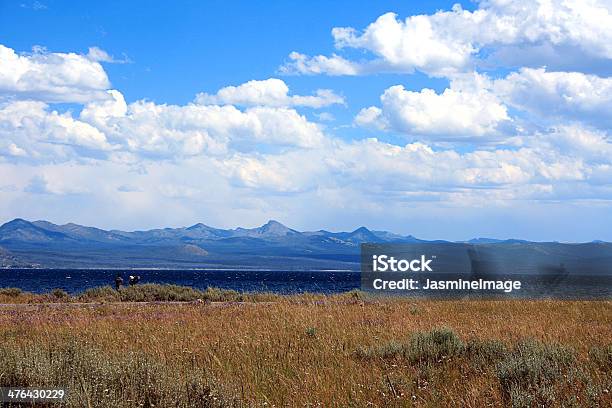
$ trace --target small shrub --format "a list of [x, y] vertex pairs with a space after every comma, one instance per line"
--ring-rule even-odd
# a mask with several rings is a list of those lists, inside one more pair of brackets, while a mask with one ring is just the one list
[[234, 290], [222, 289], [218, 288], [208, 287], [202, 294], [202, 299], [217, 302], [240, 301], [244, 300], [242, 295], [238, 292]]
[[61, 300], [66, 301], [76, 300], [82, 302], [163, 302], [167, 301], [188, 302], [200, 301], [209, 302], [259, 302], [272, 301], [276, 302], [289, 299], [285, 296], [272, 293], [243, 293], [233, 290], [208, 287], [205, 291], [191, 287], [168, 284], [138, 284], [140, 285], [128, 286], [117, 290], [110, 286], [95, 287], [87, 289], [80, 294], [72, 296], [62, 289], [55, 289], [48, 293], [39, 295], [34, 295], [17, 288], [0, 288], [0, 297], [3, 297], [5, 302], [12, 302], [12, 299], [19, 299], [20, 302], [27, 301], [38, 303]]
[[174, 301], [193, 301], [202, 297], [201, 292], [196, 289], [188, 287], [175, 285], [142, 284], [142, 285], [127, 286], [119, 291], [121, 301], [136, 302]]
[[105, 286], [101, 287], [96, 287], [85, 290], [82, 294], [79, 295], [79, 300], [84, 302], [97, 301], [107, 301], [105, 302], [119, 301], [120, 297], [119, 292], [110, 286]]
[[399, 357], [407, 358], [410, 362], [427, 363], [436, 363], [451, 357], [461, 355], [465, 348], [464, 344], [452, 330], [447, 328], [440, 328], [429, 331], [417, 333], [413, 334], [408, 342], [404, 343], [393, 341], [387, 343], [381, 346], [366, 348], [357, 348], [356, 353], [357, 357], [364, 359], [379, 358], [385, 359]]
[[16, 288], [11, 287], [7, 288], [0, 288], [0, 296], [14, 297], [18, 297], [25, 293], [19, 288]]
[[447, 328], [441, 328], [425, 332], [417, 333], [413, 335], [410, 341], [409, 346], [406, 352], [408, 359], [413, 362], [437, 362], [443, 359], [459, 355], [464, 351], [464, 344], [452, 330]]
[[502, 361], [496, 365], [496, 374], [500, 384], [503, 397], [513, 406], [528, 406], [534, 403], [550, 405], [555, 395], [554, 388], [562, 381], [564, 376], [575, 361], [575, 355], [570, 349], [560, 346], [543, 344], [535, 341], [520, 342], [510, 354]]
[[67, 292], [62, 289], [58, 288], [54, 289], [53, 289], [51, 293], [52, 296], [57, 299], [64, 300], [70, 297], [70, 296]]
[[316, 337], [316, 333], [317, 331], [315, 327], [308, 327], [305, 332], [308, 337], [312, 337], [312, 338]]
[[97, 301], [147, 302], [159, 302], [170, 301], [191, 302], [199, 300], [206, 301], [224, 302], [250, 300], [254, 301], [260, 297], [274, 299], [268, 294], [245, 295], [235, 291], [209, 287], [203, 291], [192, 287], [166, 284], [141, 284], [122, 288], [118, 291], [109, 286], [92, 288], [88, 289], [78, 296], [79, 300], [87, 302]]

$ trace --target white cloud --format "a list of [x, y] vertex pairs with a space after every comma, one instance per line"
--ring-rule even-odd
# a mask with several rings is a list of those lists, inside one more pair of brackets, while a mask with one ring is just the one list
[[435, 149], [426, 144], [417, 142], [399, 146], [372, 139], [350, 142], [331, 140], [317, 149], [288, 151], [278, 154], [240, 155], [217, 159], [225, 175], [237, 185], [259, 191], [297, 194], [315, 190], [338, 191], [347, 188], [364, 199], [371, 195], [413, 201], [422, 199], [457, 200], [457, 205], [477, 204], [488, 197], [498, 204], [515, 200], [546, 200], [579, 198], [587, 188], [592, 196], [608, 196], [612, 186], [602, 179], [612, 171], [612, 142], [606, 133], [574, 125], [555, 128], [543, 133], [532, 134], [521, 148], [480, 149], [462, 152], [451, 149]]
[[221, 173], [226, 175], [233, 184], [242, 187], [247, 187], [261, 192], [294, 193], [304, 192], [315, 187], [322, 177], [326, 177], [326, 169], [321, 164], [320, 150], [310, 151], [299, 150], [289, 152], [279, 155], [243, 155], [239, 154], [218, 162]]
[[56, 111], [50, 110], [44, 102], [24, 101], [17, 101], [0, 105], [0, 156], [5, 155], [10, 158], [31, 161], [38, 161], [49, 162], [66, 160], [77, 157], [98, 157], [108, 154], [114, 147], [109, 143], [104, 133], [89, 124], [76, 120], [68, 113], [61, 114]]
[[373, 23], [369, 25], [360, 36], [353, 28], [334, 28], [332, 32], [337, 48], [347, 47], [367, 50], [373, 53], [388, 64], [389, 68], [394, 70], [411, 72], [415, 68], [434, 73], [452, 72], [467, 65], [471, 55], [475, 51], [473, 45], [461, 35], [449, 35], [452, 33], [444, 32], [447, 27], [442, 26], [438, 20], [445, 13], [438, 13], [433, 16], [414, 16], [407, 18], [405, 22], [398, 21], [394, 13], [388, 13], [381, 16]]
[[[609, 129], [612, 122], [612, 78], [606, 78], [575, 72], [549, 72], [544, 68], [523, 68], [495, 81], [478, 73], [456, 75], [450, 82], [450, 86], [441, 93], [425, 88], [418, 92], [406, 90], [399, 85], [388, 88], [381, 96], [381, 107], [374, 106], [362, 109], [355, 118], [355, 123], [361, 126], [411, 135], [429, 136], [428, 140], [455, 141], [462, 140], [503, 141], [523, 126], [532, 129], [560, 126], [575, 122], [580, 122], [603, 129]], [[510, 108], [516, 117], [510, 117]]]
[[555, 127], [532, 142], [543, 151], [558, 152], [559, 154], [572, 155], [578, 160], [583, 160], [594, 165], [603, 164], [612, 165], [612, 140], [605, 131], [595, 130], [583, 127], [575, 124], [563, 126]]
[[578, 53], [585, 56], [607, 60], [612, 59], [612, 32], [608, 29], [612, 24], [612, 8], [608, 1], [558, 0], [518, 1], [491, 0], [480, 2], [478, 9], [473, 12], [464, 10], [457, 4], [452, 11], [439, 11], [431, 15], [417, 15], [401, 20], [393, 13], [384, 14], [360, 32], [351, 27], [336, 27], [331, 31], [337, 48], [352, 48], [369, 52], [375, 57], [370, 60], [355, 62], [334, 54], [331, 58], [321, 55], [311, 57], [295, 52], [289, 55], [291, 60], [282, 67], [280, 72], [309, 74], [354, 75], [373, 72], [411, 72], [416, 69], [432, 75], [450, 75], [472, 69], [482, 50], [494, 55], [509, 47], [522, 53], [527, 53], [544, 45], [561, 52], [545, 54], [546, 60], [538, 61], [533, 54], [530, 62], [535, 64], [554, 63], [549, 58], [566, 53]]
[[131, 63], [130, 59], [125, 56], [121, 59], [117, 59], [102, 49], [94, 46], [95, 47], [89, 47], [87, 57], [89, 59], [92, 61], [119, 64]]
[[409, 91], [399, 84], [386, 89], [380, 99], [382, 108], [372, 107], [362, 109], [354, 120], [358, 125], [372, 127], [383, 130], [389, 130], [411, 135], [427, 135], [439, 140], [480, 139], [488, 140], [498, 138], [500, 134], [498, 127], [510, 121], [506, 106], [481, 83], [487, 82], [486, 78], [476, 75], [463, 81], [458, 80], [451, 82], [451, 86], [441, 93], [425, 88], [419, 92]]
[[237, 86], [230, 86], [220, 89], [217, 93], [213, 95], [201, 93], [196, 96], [196, 103], [201, 104], [226, 105], [226, 104], [246, 106], [262, 106], [281, 107], [302, 106], [315, 108], [319, 108], [336, 104], [344, 104], [344, 99], [329, 89], [319, 89], [311, 96], [289, 95], [289, 89], [285, 82], [279, 79], [273, 78], [265, 80], [252, 80]]
[[[590, 185], [592, 189], [601, 188], [602, 194], [607, 194], [609, 188], [601, 185], [600, 173], [612, 165], [612, 156], [607, 155], [612, 145], [603, 135], [579, 128], [558, 128], [549, 133], [531, 136], [532, 144], [518, 149], [477, 150], [463, 153], [451, 149], [435, 150], [423, 143], [413, 143], [401, 146], [384, 143], [374, 139], [351, 142], [334, 141], [312, 151], [293, 151], [277, 155], [242, 156], [219, 161], [226, 167], [224, 173], [240, 185], [256, 191], [271, 191], [295, 193], [322, 189], [328, 191], [348, 188], [364, 199], [371, 196], [392, 197], [409, 201], [435, 197], [439, 200], [460, 200], [458, 206], [481, 202], [488, 197], [498, 203], [510, 200], [555, 199], [566, 192], [568, 185], [574, 186], [576, 195], [580, 196], [583, 185]], [[603, 151], [599, 156], [593, 155], [595, 149]]]
[[320, 55], [313, 58], [297, 52], [291, 52], [289, 56], [290, 61], [279, 68], [279, 71], [284, 74], [305, 74], [309, 75], [317, 74], [340, 75], [357, 75], [363, 72], [363, 67], [359, 64], [345, 59], [335, 54], [330, 57]]
[[358, 113], [355, 118], [355, 123], [360, 126], [367, 127], [380, 130], [385, 130], [388, 128], [388, 124], [383, 116], [383, 111], [378, 107], [373, 106], [361, 109]]
[[41, 162], [63, 161], [84, 158], [108, 158], [132, 161], [137, 157], [172, 159], [198, 155], [219, 156], [228, 154], [232, 151], [255, 151], [267, 145], [276, 147], [313, 148], [319, 146], [325, 138], [318, 125], [309, 121], [293, 109], [278, 107], [254, 107], [241, 110], [231, 105], [159, 105], [152, 102], [142, 101], [127, 104], [120, 92], [114, 90], [107, 92], [111, 99], [88, 103], [77, 118], [71, 112], [59, 113], [43, 102], [29, 101], [16, 101], [0, 105], [0, 155], [12, 160], [23, 160]]
[[107, 98], [106, 90], [110, 85], [107, 75], [99, 63], [91, 60], [85, 56], [73, 53], [50, 53], [38, 48], [31, 54], [17, 54], [13, 49], [0, 45], [0, 98], [19, 99], [32, 99], [47, 102], [75, 102], [80, 103]]
[[126, 115], [128, 110], [128, 106], [122, 93], [116, 90], [109, 90], [107, 99], [90, 103], [84, 106], [80, 114], [81, 119], [83, 119], [96, 125], [103, 126], [106, 120], [115, 117], [121, 117]]
[[120, 93], [115, 91], [111, 93], [114, 100], [113, 104], [107, 101], [88, 104], [81, 113], [81, 119], [97, 127], [115, 141], [123, 144], [129, 152], [162, 157], [189, 156], [204, 154], [220, 155], [226, 153], [229, 148], [253, 149], [257, 143], [311, 148], [320, 144], [324, 137], [319, 127], [291, 108], [257, 107], [240, 110], [231, 105], [222, 106], [189, 104], [184, 106], [174, 105], [160, 105], [145, 101], [138, 101], [127, 105]]
[[577, 72], [548, 72], [543, 68], [535, 69], [523, 68], [518, 72], [510, 73], [506, 78], [495, 81], [493, 91], [509, 104], [515, 107], [538, 115], [544, 120], [575, 120], [587, 122], [597, 126], [608, 127], [612, 124], [612, 78], [603, 78], [593, 75], [588, 75]]
[[[64, 162], [96, 167], [110, 160], [120, 165], [151, 167], [160, 157], [176, 163], [177, 187], [168, 179], [154, 190], [165, 197], [182, 197], [197, 200], [203, 196], [197, 182], [180, 187], [181, 163], [187, 160], [193, 164], [191, 171], [199, 166], [225, 180], [227, 191], [239, 191], [251, 199], [261, 199], [262, 195], [281, 194], [298, 195], [321, 191], [341, 197], [348, 188], [350, 197], [368, 197], [379, 194], [407, 201], [436, 199], [463, 205], [473, 204], [485, 198], [500, 203], [516, 200], [571, 198], [587, 194], [591, 197], [606, 196], [610, 188], [606, 178], [612, 171], [612, 146], [607, 132], [593, 130], [577, 125], [559, 127], [523, 138], [521, 147], [489, 150], [459, 151], [451, 149], [435, 149], [423, 142], [398, 146], [380, 142], [374, 139], [349, 142], [326, 137], [317, 126], [289, 108], [257, 107], [241, 110], [231, 106], [201, 105], [158, 105], [144, 100], [127, 105], [118, 91], [112, 91], [113, 102], [105, 101], [88, 104], [78, 119], [52, 110], [42, 102], [22, 101], [5, 104], [0, 110], [0, 163], [22, 163], [22, 167], [54, 165]], [[449, 98], [470, 107], [474, 99], [445, 93], [428, 95], [425, 91], [410, 93], [406, 98], [428, 113], [429, 102], [420, 101], [431, 97], [443, 113], [457, 111], [458, 107], [444, 107], [446, 102], [437, 98]], [[60, 183], [54, 178], [45, 178], [47, 190], [61, 193], [88, 192], [86, 186], [68, 187], [69, 181]], [[143, 195], [147, 189], [131, 176], [118, 178], [108, 194], [126, 192], [125, 185], [138, 185]], [[433, 135], [459, 129], [458, 135], [465, 131], [465, 126], [451, 121], [438, 128], [424, 128]], [[453, 92], [477, 92], [478, 86], [468, 79], [455, 83]], [[22, 182], [22, 189], [43, 191], [35, 173]], [[486, 113], [470, 116], [472, 131], [485, 130], [489, 122], [479, 122]], [[403, 124], [414, 130], [423, 123], [408, 117]], [[269, 144], [291, 148], [262, 150], [256, 144]], [[150, 179], [149, 170], [135, 174]], [[397, 89], [400, 98], [410, 91]], [[386, 115], [384, 108], [373, 113]], [[483, 104], [488, 100], [480, 94]]]

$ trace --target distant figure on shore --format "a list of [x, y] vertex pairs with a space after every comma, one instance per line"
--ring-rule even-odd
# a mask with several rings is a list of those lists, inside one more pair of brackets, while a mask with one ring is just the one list
[[118, 273], [116, 276], [115, 281], [115, 286], [117, 291], [119, 291], [123, 283], [123, 279], [121, 275], [121, 274]]
[[136, 275], [130, 275], [129, 278], [129, 285], [132, 286], [136, 284], [140, 281], [140, 276]]

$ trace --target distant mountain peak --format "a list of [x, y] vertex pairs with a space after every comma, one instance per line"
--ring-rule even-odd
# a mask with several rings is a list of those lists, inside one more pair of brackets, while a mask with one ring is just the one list
[[365, 233], [371, 233], [371, 231], [367, 228], [365, 226], [361, 226], [353, 231], [352, 234]]
[[32, 225], [32, 223], [24, 219], [20, 218], [16, 218], [2, 225], [3, 226], [9, 226], [28, 225]]
[[202, 223], [197, 223], [185, 229], [190, 231], [193, 230], [210, 230], [215, 229], [211, 227]]
[[275, 228], [280, 227], [289, 229], [287, 227], [278, 221], [271, 219], [261, 226], [261, 228], [267, 227], [265, 228]]
[[38, 228], [35, 224], [29, 221], [25, 220], [21, 218], [16, 218], [0, 226], [0, 229], [7, 231], [7, 230], [30, 229], [34, 229]]
[[36, 224], [20, 218], [17, 218], [0, 226], [0, 241], [12, 240], [38, 242], [46, 242], [56, 240], [63, 240], [69, 238], [64, 234], [42, 228], [37, 225]]
[[253, 229], [257, 232], [263, 235], [272, 236], [283, 236], [296, 233], [298, 232], [287, 227], [281, 223], [275, 220], [270, 220], [260, 227]]

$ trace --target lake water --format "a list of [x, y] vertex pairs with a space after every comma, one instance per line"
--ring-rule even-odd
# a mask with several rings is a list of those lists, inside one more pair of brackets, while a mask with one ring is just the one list
[[201, 270], [69, 270], [47, 269], [22, 269], [0, 270], [0, 287], [17, 287], [23, 290], [37, 293], [48, 292], [57, 287], [71, 293], [81, 292], [88, 288], [109, 285], [114, 285], [115, 274], [120, 273], [127, 284], [129, 275], [139, 275], [141, 279], [140, 283], [156, 283], [181, 285], [204, 289], [210, 286], [241, 291], [268, 291], [285, 294], [307, 292], [331, 293], [346, 292], [360, 287], [360, 273], [347, 271], [271, 271]]
[[[115, 274], [120, 273], [126, 283], [130, 274], [141, 276], [141, 283], [175, 284], [205, 289], [209, 286], [235, 290], [243, 292], [266, 291], [284, 294], [308, 292], [325, 293], [339, 293], [361, 288], [361, 273], [356, 271], [304, 271], [218, 270], [136, 270], [30, 269], [0, 269], [0, 287], [16, 287], [26, 291], [37, 293], [48, 292], [55, 288], [60, 288], [70, 293], [77, 293], [91, 287], [114, 285]], [[545, 279], [535, 276], [512, 275], [512, 279], [520, 279], [523, 283], [522, 290], [512, 294], [499, 294], [503, 297], [518, 297], [591, 298], [612, 299], [612, 276], [571, 276], [553, 285]], [[462, 296], [466, 293], [446, 292], [428, 293], [435, 296], [452, 297]], [[404, 293], [405, 295], [418, 296], [424, 293]]]

